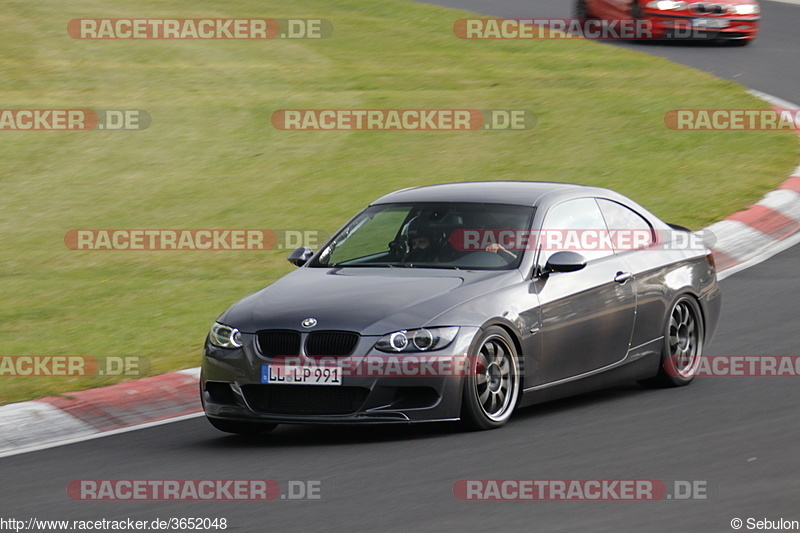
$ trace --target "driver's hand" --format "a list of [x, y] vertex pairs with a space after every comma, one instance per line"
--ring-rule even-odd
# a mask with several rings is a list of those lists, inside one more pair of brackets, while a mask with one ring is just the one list
[[497, 254], [508, 262], [510, 263], [517, 259], [517, 254], [506, 249], [501, 245], [497, 243], [488, 245], [485, 249], [487, 251], [492, 252]]

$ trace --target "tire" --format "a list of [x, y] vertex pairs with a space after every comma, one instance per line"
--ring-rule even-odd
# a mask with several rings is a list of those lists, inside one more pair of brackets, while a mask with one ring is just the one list
[[586, 3], [586, 0], [575, 0], [572, 11], [572, 17], [575, 19], [590, 19], [594, 18], [591, 14]]
[[477, 336], [470, 354], [476, 354], [471, 367], [473, 370], [464, 380], [461, 415], [462, 424], [472, 430], [482, 430], [498, 428], [507, 422], [517, 405], [520, 391], [520, 370], [518, 354], [514, 342], [507, 331], [497, 326], [489, 326]]
[[207, 417], [208, 421], [217, 429], [223, 432], [244, 435], [256, 435], [267, 434], [276, 428], [278, 424], [272, 423], [263, 423], [245, 422]]
[[683, 295], [674, 302], [667, 317], [664, 332], [664, 340], [658, 373], [655, 377], [639, 382], [643, 385], [651, 387], [675, 387], [688, 385], [694, 378], [701, 359], [704, 339], [704, 329], [702, 315], [699, 304], [693, 296]]
[[634, 19], [641, 19], [643, 16], [643, 11], [641, 5], [638, 0], [633, 0], [631, 7], [631, 17]]

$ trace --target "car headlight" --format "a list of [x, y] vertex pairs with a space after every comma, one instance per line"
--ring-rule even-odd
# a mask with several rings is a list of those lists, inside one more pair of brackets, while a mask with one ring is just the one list
[[759, 5], [754, 3], [755, 4], [745, 4], [733, 5], [732, 8], [733, 13], [740, 15], [752, 15], [760, 13]]
[[438, 327], [436, 328], [422, 328], [418, 329], [397, 331], [384, 336], [376, 343], [375, 348], [381, 351], [393, 353], [408, 352], [420, 352], [431, 351], [443, 348], [450, 344], [455, 338], [459, 329], [458, 327]]
[[677, 10], [681, 10], [686, 9], [687, 5], [686, 1], [666, 0], [655, 0], [646, 4], [646, 8], [653, 9], [664, 11]]
[[239, 348], [243, 346], [240, 330], [215, 322], [212, 327], [209, 336], [210, 342], [215, 346], [223, 348]]

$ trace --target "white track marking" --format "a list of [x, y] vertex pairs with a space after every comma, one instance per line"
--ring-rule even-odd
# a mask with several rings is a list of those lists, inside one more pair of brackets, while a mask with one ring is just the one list
[[97, 432], [93, 434], [66, 437], [60, 440], [37, 445], [33, 445], [20, 449], [0, 452], [0, 458], [6, 457], [72, 444], [105, 437], [134, 431], [200, 417], [205, 415], [203, 412], [197, 412], [161, 420], [113, 430], [102, 432]]

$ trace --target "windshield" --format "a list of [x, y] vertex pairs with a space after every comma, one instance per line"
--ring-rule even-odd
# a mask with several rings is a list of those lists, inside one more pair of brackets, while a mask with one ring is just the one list
[[501, 233], [523, 234], [530, 230], [534, 207], [493, 204], [465, 203], [416, 203], [412, 204], [388, 204], [371, 206], [358, 215], [340, 231], [310, 266], [315, 267], [402, 267], [451, 268], [477, 270], [499, 270], [516, 268], [520, 263], [524, 248], [502, 247], [492, 237]]

